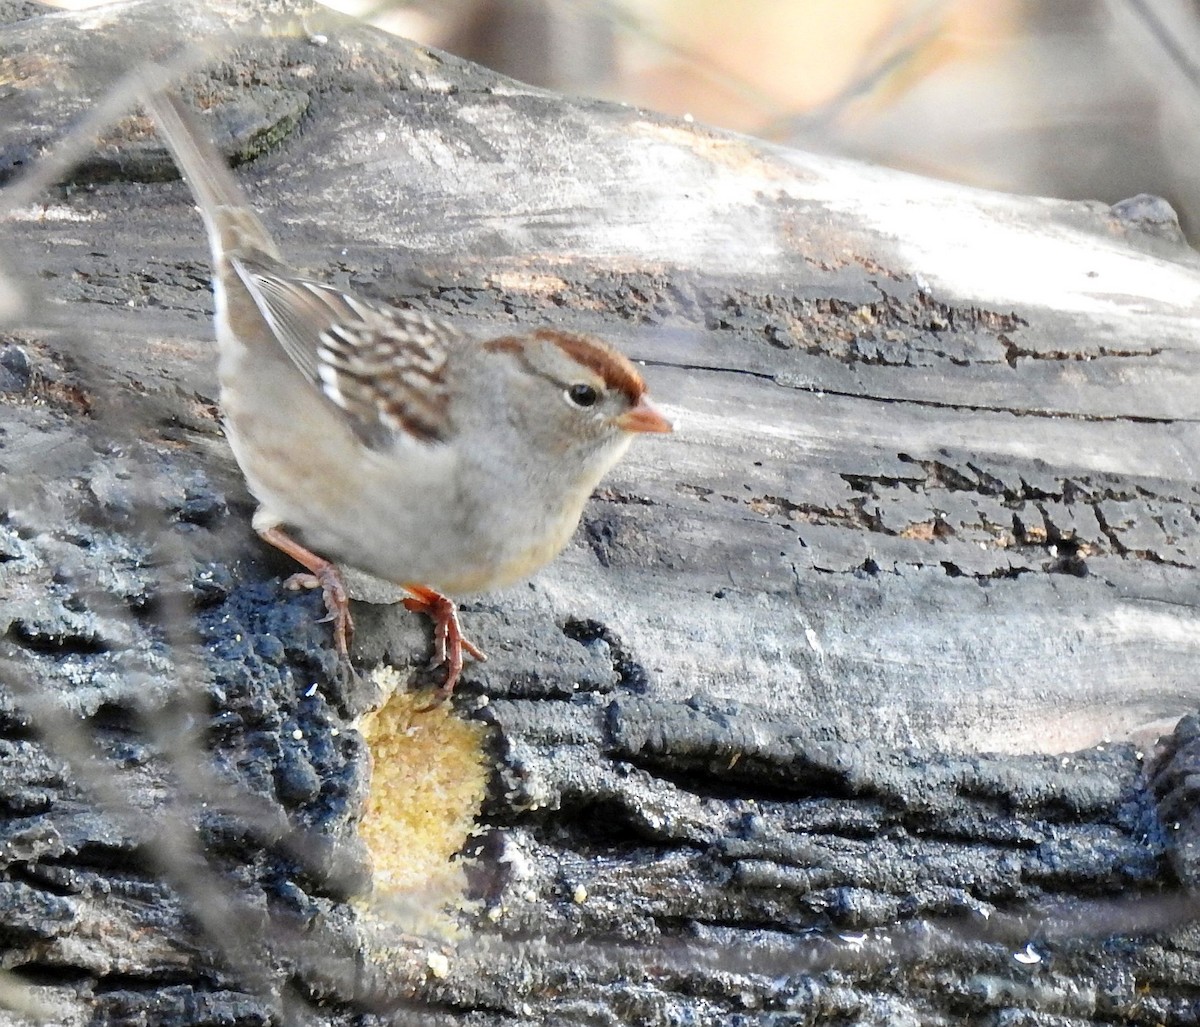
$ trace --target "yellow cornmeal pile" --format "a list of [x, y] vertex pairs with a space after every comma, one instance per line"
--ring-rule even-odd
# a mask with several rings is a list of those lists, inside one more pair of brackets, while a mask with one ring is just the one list
[[458, 719], [449, 701], [427, 712], [419, 712], [430, 700], [430, 693], [408, 693], [394, 669], [376, 671], [375, 681], [390, 698], [377, 710], [365, 716], [359, 726], [373, 759], [370, 792], [359, 831], [373, 859], [375, 891], [372, 906], [395, 907], [396, 913], [427, 914], [433, 922], [441, 919], [436, 910], [462, 904], [466, 880], [460, 864], [450, 859], [463, 848], [476, 825], [488, 782], [487, 760], [483, 752], [485, 725]]

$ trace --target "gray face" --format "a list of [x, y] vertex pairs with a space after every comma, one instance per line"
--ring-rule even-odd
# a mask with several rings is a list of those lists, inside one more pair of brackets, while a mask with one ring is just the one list
[[[577, 472], [595, 465], [605, 471], [627, 446], [630, 436], [616, 421], [635, 406], [642, 384], [630, 364], [623, 357], [599, 345], [571, 336], [577, 351], [585, 344], [593, 348], [581, 350], [590, 363], [585, 365], [557, 341], [557, 336], [546, 333], [545, 337], [537, 336], [518, 349], [496, 353], [505, 366], [503, 375], [508, 411], [521, 424], [521, 434], [530, 442], [533, 457], [539, 456], [548, 463], [565, 462]], [[639, 393], [631, 394], [631, 382], [636, 383]]]

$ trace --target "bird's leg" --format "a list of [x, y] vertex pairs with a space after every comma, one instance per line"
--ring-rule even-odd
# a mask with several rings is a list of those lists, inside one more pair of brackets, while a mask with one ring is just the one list
[[335, 564], [317, 555], [298, 543], [277, 526], [255, 528], [260, 538], [289, 556], [304, 567], [309, 573], [295, 573], [284, 582], [285, 587], [292, 589], [321, 587], [328, 615], [322, 620], [332, 622], [336, 650], [342, 659], [348, 659], [349, 644], [353, 636], [353, 623], [350, 615], [348, 597], [340, 572]]
[[480, 649], [463, 636], [455, 603], [447, 597], [431, 589], [407, 583], [404, 587], [411, 595], [402, 601], [408, 610], [429, 616], [434, 622], [434, 655], [431, 666], [445, 665], [447, 669], [446, 678], [430, 705], [425, 709], [430, 709], [445, 701], [452, 693], [461, 673], [464, 651], [477, 661], [484, 661], [488, 658]]

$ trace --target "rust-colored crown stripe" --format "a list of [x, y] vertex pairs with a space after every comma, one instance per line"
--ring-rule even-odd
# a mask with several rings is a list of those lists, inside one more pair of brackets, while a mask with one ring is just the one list
[[[608, 388], [624, 393], [632, 404], [637, 404], [647, 389], [641, 376], [628, 359], [604, 343], [592, 337], [546, 328], [532, 332], [533, 338], [555, 345], [570, 357], [599, 376]], [[487, 349], [498, 352], [520, 353], [525, 345], [520, 337], [507, 336], [491, 340], [484, 344]]]
[[541, 329], [534, 332], [536, 337], [553, 343], [582, 365], [594, 371], [610, 388], [624, 393], [632, 403], [637, 403], [647, 389], [641, 376], [627, 358], [600, 341], [585, 336], [548, 329]]

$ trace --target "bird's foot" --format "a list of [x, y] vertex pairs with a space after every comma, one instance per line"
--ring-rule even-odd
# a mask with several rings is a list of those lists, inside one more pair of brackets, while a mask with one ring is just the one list
[[437, 689], [431, 702], [421, 712], [428, 711], [445, 701], [452, 693], [462, 671], [465, 653], [477, 661], [486, 661], [487, 655], [463, 635], [456, 605], [451, 599], [431, 589], [411, 584], [404, 586], [411, 596], [402, 601], [408, 610], [429, 616], [434, 624], [434, 653], [431, 666], [446, 666], [446, 677], [444, 683]]
[[321, 621], [333, 624], [334, 642], [338, 655], [347, 662], [349, 658], [349, 646], [353, 638], [353, 623], [349, 609], [349, 598], [340, 572], [336, 565], [312, 552], [294, 540], [278, 527], [270, 527], [258, 531], [262, 539], [291, 557], [306, 568], [306, 572], [299, 572], [285, 580], [284, 587], [291, 589], [308, 589], [321, 587], [327, 614]]

